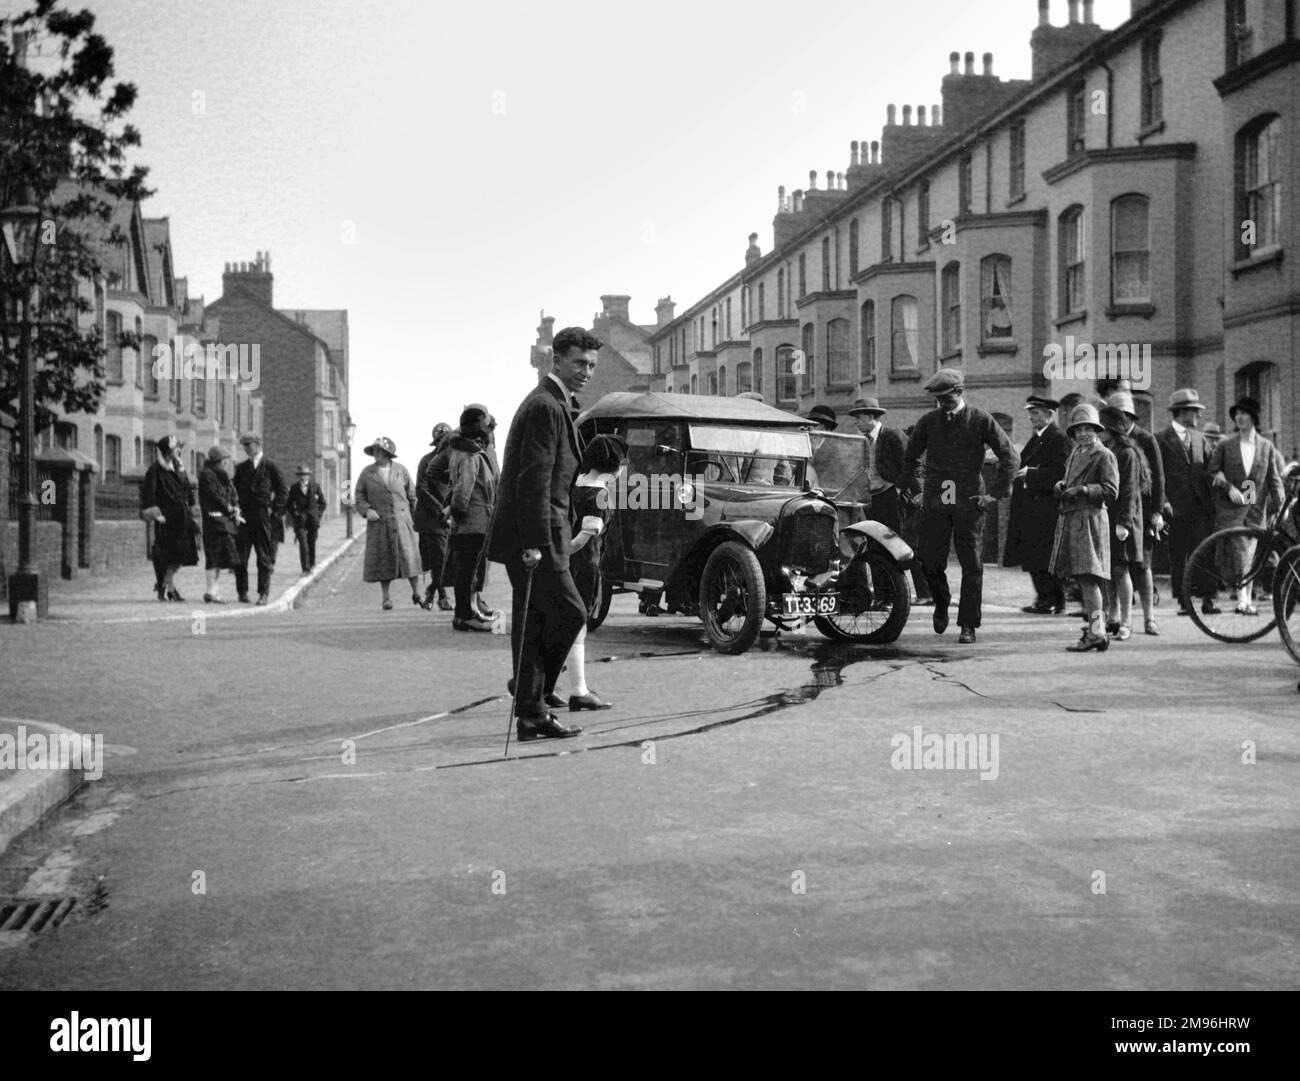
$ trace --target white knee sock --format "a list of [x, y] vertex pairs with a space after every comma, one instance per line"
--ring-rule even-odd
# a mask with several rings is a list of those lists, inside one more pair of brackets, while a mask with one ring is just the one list
[[585, 678], [585, 647], [586, 627], [584, 626], [580, 631], [568, 655], [567, 662], [571, 696], [583, 696], [589, 693]]

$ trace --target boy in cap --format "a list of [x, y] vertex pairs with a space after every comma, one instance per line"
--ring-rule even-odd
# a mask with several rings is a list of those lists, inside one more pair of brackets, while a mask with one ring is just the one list
[[1015, 475], [1011, 500], [1003, 563], [1007, 567], [1021, 566], [1029, 575], [1035, 592], [1035, 602], [1021, 610], [1030, 614], [1062, 614], [1065, 609], [1065, 590], [1061, 580], [1049, 570], [1057, 516], [1057, 502], [1054, 492], [1055, 483], [1062, 478], [1071, 447], [1069, 439], [1054, 422], [1060, 402], [1042, 396], [1030, 395], [1025, 407], [1034, 432], [1020, 453], [1020, 466]]
[[[986, 508], [1007, 495], [1020, 458], [1003, 429], [991, 415], [964, 402], [964, 375], [955, 369], [944, 368], [927, 382], [924, 389], [935, 397], [937, 408], [918, 419], [904, 453], [903, 476], [914, 479], [921, 456], [925, 456], [922, 506], [916, 528], [919, 538], [919, 557], [935, 603], [932, 627], [940, 635], [948, 628], [951, 594], [946, 572], [950, 546], [955, 548], [963, 572], [958, 617], [961, 644], [974, 643], [982, 618], [982, 562], [980, 550]], [[986, 447], [999, 459], [992, 493], [985, 493], [982, 472]]]
[[287, 510], [293, 526], [298, 546], [302, 573], [306, 575], [314, 568], [316, 557], [316, 544], [320, 520], [326, 506], [322, 491], [312, 477], [311, 471], [306, 464], [300, 464], [296, 471], [296, 482], [287, 497]]

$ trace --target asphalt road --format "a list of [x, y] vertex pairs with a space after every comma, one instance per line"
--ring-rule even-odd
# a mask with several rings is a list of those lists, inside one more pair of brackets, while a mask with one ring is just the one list
[[[504, 747], [508, 640], [453, 632], [448, 615], [417, 611], [395, 587], [396, 610], [380, 612], [377, 587], [361, 585], [359, 549], [344, 558], [298, 612], [193, 625], [186, 623], [0, 628], [0, 694], [5, 715], [50, 720], [106, 739], [106, 774], [0, 860], [0, 895], [75, 894], [79, 905], [58, 930], [0, 941], [0, 988], [151, 988], [1293, 988], [1300, 984], [1300, 708], [1295, 669], [1274, 637], [1239, 648], [1213, 643], [1170, 613], [1164, 638], [1137, 637], [1103, 655], [1063, 653], [1078, 631], [1073, 621], [991, 612], [975, 647], [933, 635], [920, 609], [895, 649], [834, 647], [815, 634], [772, 639], [739, 659], [711, 653], [693, 621], [642, 618], [624, 597], [589, 645], [591, 686], [617, 703], [576, 740]], [[985, 768], [895, 768], [924, 762], [925, 734], [984, 736]], [[489, 595], [503, 604], [504, 574]]]

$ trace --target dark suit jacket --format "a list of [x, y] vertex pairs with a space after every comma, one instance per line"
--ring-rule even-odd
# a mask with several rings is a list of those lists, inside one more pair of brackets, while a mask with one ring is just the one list
[[1171, 425], [1155, 435], [1161, 454], [1165, 484], [1165, 502], [1173, 511], [1175, 516], [1198, 513], [1209, 514], [1212, 510], [1209, 467], [1210, 449], [1200, 430], [1191, 430], [1191, 452], [1189, 456], [1176, 432]]
[[1054, 485], [1063, 478], [1071, 447], [1069, 437], [1053, 422], [1028, 440], [1021, 452], [1021, 465], [1029, 468], [1025, 478], [1014, 480], [1003, 561], [1005, 566], [1021, 566], [1030, 571], [1045, 571], [1049, 569], [1058, 512]]
[[260, 518], [269, 536], [276, 541], [284, 541], [283, 521], [288, 493], [282, 473], [276, 465], [263, 455], [258, 467], [254, 470], [251, 457], [235, 466], [234, 481], [240, 506], [246, 520], [250, 522], [256, 517]]
[[903, 462], [905, 450], [905, 440], [901, 432], [882, 425], [875, 441], [875, 469], [886, 482], [901, 489], [908, 488], [903, 468]]
[[571, 540], [570, 491], [577, 472], [582, 444], [558, 384], [548, 377], [524, 399], [514, 417], [506, 442], [488, 549], [490, 560], [503, 563], [517, 558], [526, 549], [540, 549], [543, 569], [562, 570], [568, 567]]
[[320, 520], [326, 506], [325, 499], [318, 483], [314, 479], [308, 481], [308, 490], [304, 493], [299, 483], [294, 483], [288, 493], [286, 506], [295, 530], [301, 530], [307, 523], [314, 527], [319, 527]]
[[1148, 515], [1163, 511], [1166, 497], [1165, 492], [1165, 476], [1162, 456], [1155, 435], [1136, 424], [1128, 434], [1133, 443], [1140, 449], [1145, 457], [1149, 473], [1150, 491], [1142, 494], [1144, 506]]

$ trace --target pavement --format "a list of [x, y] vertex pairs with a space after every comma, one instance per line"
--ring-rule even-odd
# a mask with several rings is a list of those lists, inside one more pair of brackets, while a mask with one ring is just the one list
[[[364, 532], [364, 520], [354, 521], [354, 538], [347, 538], [345, 515], [323, 521], [317, 540], [317, 564], [309, 575], [293, 575], [290, 569], [298, 566], [297, 546], [290, 530], [277, 555], [277, 571], [271, 583], [280, 590], [266, 606], [246, 605], [236, 602], [232, 572], [222, 571], [221, 593], [233, 602], [223, 606], [203, 603], [204, 575], [202, 567], [184, 568], [176, 574], [175, 585], [187, 601], [159, 603], [153, 593], [154, 574], [152, 565], [144, 561], [123, 573], [51, 580], [49, 624], [115, 624], [170, 621], [189, 621], [258, 616], [291, 610], [305, 599], [312, 588]], [[56, 766], [50, 762], [33, 769], [20, 745], [58, 746], [60, 734], [68, 740], [82, 737], [58, 724], [31, 719], [0, 717], [0, 857], [14, 840], [55, 811], [79, 789], [86, 775], [84, 766]], [[24, 764], [9, 766], [3, 755], [11, 747]]]
[[[509, 639], [453, 631], [450, 615], [400, 605], [384, 613], [354, 545], [298, 607], [259, 619], [209, 621], [205, 633], [175, 622], [0, 627], [6, 711], [104, 735], [106, 770], [0, 858], [0, 896], [78, 898], [58, 930], [0, 944], [0, 988], [788, 987], [1117, 989], [1292, 988], [1300, 984], [1296, 668], [1274, 636], [1243, 646], [1218, 644], [1167, 611], [1161, 638], [1139, 636], [1100, 655], [1068, 655], [1078, 620], [1023, 615], [1024, 575], [988, 568], [989, 610], [976, 647], [933, 634], [922, 608], [893, 647], [856, 647], [805, 634], [765, 635], [741, 658], [712, 652], [696, 619], [638, 616], [633, 598], [619, 597], [588, 647], [588, 679], [616, 708], [584, 717], [578, 739], [504, 746]], [[996, 777], [961, 768], [902, 767], [895, 749], [921, 727], [928, 736], [996, 736]], [[54, 649], [78, 658], [78, 680], [52, 689], [46, 659]], [[142, 681], [140, 658], [166, 655], [168, 677]], [[487, 601], [506, 603], [506, 576], [493, 567]]]

